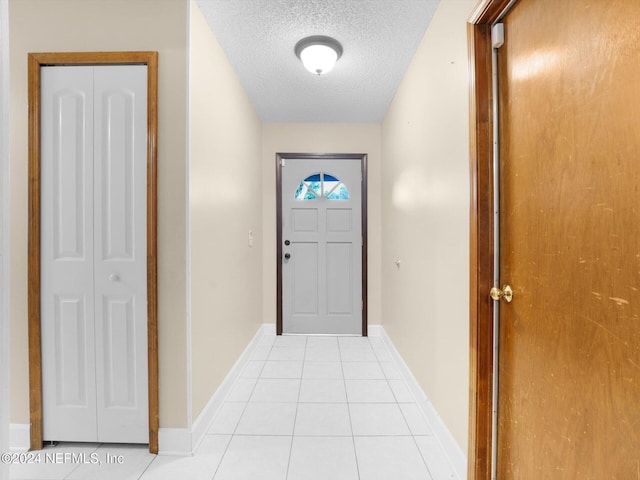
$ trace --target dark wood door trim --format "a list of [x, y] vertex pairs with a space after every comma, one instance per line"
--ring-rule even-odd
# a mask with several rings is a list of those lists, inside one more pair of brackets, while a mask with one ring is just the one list
[[40, 67], [53, 65], [107, 65], [140, 64], [147, 65], [147, 220], [147, 273], [148, 329], [148, 385], [149, 407], [149, 452], [158, 453], [159, 407], [158, 369], [157, 292], [157, 106], [158, 84], [158, 52], [71, 52], [66, 53], [29, 53], [28, 58], [28, 114], [29, 118], [28, 137], [29, 141], [28, 164], [28, 315], [29, 358], [30, 428], [31, 449], [41, 449], [43, 444], [41, 328], [40, 321], [40, 181]]
[[282, 173], [281, 160], [292, 159], [357, 159], [361, 161], [362, 180], [361, 197], [361, 215], [362, 249], [361, 259], [362, 265], [362, 336], [368, 336], [368, 307], [367, 280], [368, 276], [367, 263], [368, 256], [367, 249], [367, 154], [311, 154], [289, 153], [276, 153], [276, 192], [277, 250], [276, 254], [277, 270], [277, 304], [276, 331], [277, 335], [282, 335], [282, 302], [283, 298], [282, 285]]
[[470, 70], [470, 178], [471, 184], [470, 231], [470, 372], [468, 475], [469, 480], [491, 480], [493, 356], [493, 302], [488, 295], [493, 282], [493, 178], [492, 157], [493, 153], [492, 64], [491, 25], [504, 11], [511, 0], [480, 0], [468, 22], [468, 39]]

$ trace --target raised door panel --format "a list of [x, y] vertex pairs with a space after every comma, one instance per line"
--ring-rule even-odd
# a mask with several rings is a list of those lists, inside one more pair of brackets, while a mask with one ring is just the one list
[[293, 208], [291, 211], [291, 233], [318, 233], [318, 208]]
[[84, 297], [60, 296], [56, 295], [54, 299], [54, 342], [55, 386], [56, 405], [63, 407], [76, 407], [85, 408], [89, 407], [89, 401], [93, 400], [94, 396], [88, 389], [89, 383], [88, 377], [92, 372], [87, 371], [88, 360], [87, 355], [92, 354], [91, 350], [87, 351], [87, 343], [89, 339], [87, 335], [87, 315]]
[[353, 298], [353, 287], [354, 283], [353, 272], [353, 245], [350, 243], [345, 243], [332, 242], [326, 244], [326, 275], [327, 283], [326, 288], [327, 316], [348, 316], [352, 315], [354, 311]]
[[108, 297], [104, 296], [102, 308], [103, 328], [101, 339], [104, 351], [104, 404], [105, 408], [121, 407], [126, 408], [134, 407], [138, 401], [138, 397], [136, 389], [136, 371], [135, 367], [136, 339], [135, 319], [134, 314], [135, 306], [133, 297]]
[[292, 244], [290, 249], [292, 253], [289, 266], [292, 273], [291, 285], [292, 291], [292, 304], [291, 315], [296, 316], [300, 315], [307, 316], [311, 315], [316, 316], [320, 313], [318, 309], [319, 303], [318, 299], [319, 253], [317, 243], [296, 243]]
[[353, 228], [352, 219], [352, 213], [351, 208], [327, 208], [326, 213], [326, 233], [351, 233]]
[[99, 178], [102, 193], [99, 204], [101, 209], [102, 225], [101, 223], [102, 260], [133, 260], [134, 212], [133, 206], [134, 182], [134, 143], [135, 133], [133, 129], [134, 116], [133, 114], [134, 94], [130, 91], [112, 88], [101, 93], [99, 113], [102, 115], [100, 124], [101, 170]]
[[50, 153], [51, 164], [45, 166], [53, 171], [52, 192], [52, 220], [53, 226], [54, 256], [56, 260], [71, 259], [84, 259], [87, 243], [86, 226], [86, 192], [87, 184], [85, 174], [86, 164], [92, 160], [87, 155], [85, 132], [87, 119], [85, 114], [88, 107], [86, 93], [79, 89], [61, 88], [49, 99], [52, 103], [52, 149]]

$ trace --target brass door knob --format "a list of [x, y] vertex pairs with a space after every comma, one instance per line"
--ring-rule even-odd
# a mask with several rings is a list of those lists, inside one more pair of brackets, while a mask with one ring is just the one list
[[490, 290], [490, 295], [493, 300], [498, 301], [502, 299], [509, 303], [513, 300], [513, 292], [512, 288], [508, 285], [504, 285], [501, 289], [494, 287]]

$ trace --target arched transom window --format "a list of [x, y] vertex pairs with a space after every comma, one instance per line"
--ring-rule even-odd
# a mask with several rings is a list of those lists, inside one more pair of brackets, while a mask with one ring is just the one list
[[349, 191], [342, 181], [335, 176], [331, 174], [323, 172], [319, 172], [306, 177], [299, 185], [295, 193], [295, 200], [314, 200], [323, 197], [329, 200], [349, 200]]

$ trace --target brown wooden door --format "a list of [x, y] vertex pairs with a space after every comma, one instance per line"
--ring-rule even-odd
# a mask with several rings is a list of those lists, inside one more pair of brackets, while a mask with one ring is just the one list
[[499, 51], [501, 182], [501, 280], [514, 288], [513, 303], [501, 303], [498, 469], [498, 479], [640, 479], [640, 0], [519, 0], [504, 18], [506, 41]]

